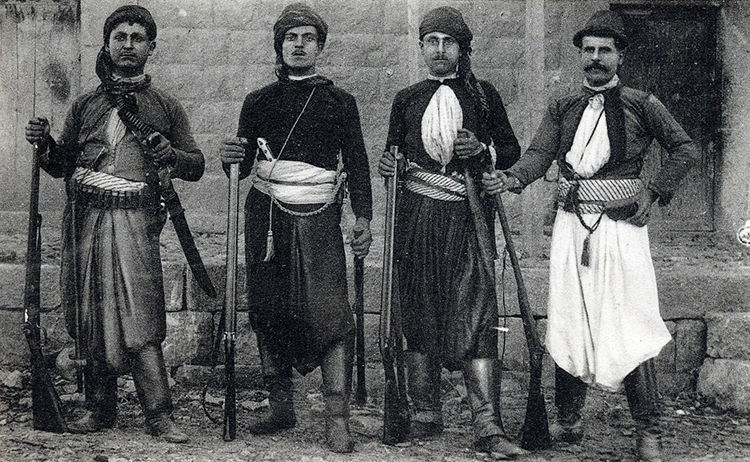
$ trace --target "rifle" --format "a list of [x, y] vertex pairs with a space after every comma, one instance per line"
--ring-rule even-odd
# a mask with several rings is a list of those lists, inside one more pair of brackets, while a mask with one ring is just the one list
[[227, 231], [226, 282], [223, 317], [224, 321], [224, 331], [223, 336], [225, 359], [225, 392], [223, 430], [223, 437], [225, 441], [234, 441], [236, 434], [236, 399], [235, 366], [236, 320], [237, 269], [238, 235], [239, 173], [239, 164], [230, 164]]
[[23, 330], [28, 343], [31, 355], [32, 418], [34, 429], [39, 430], [60, 433], [67, 431], [67, 426], [64, 419], [62, 403], [55, 389], [47, 369], [41, 346], [40, 303], [41, 255], [41, 227], [42, 217], [39, 213], [39, 157], [38, 146], [34, 144], [31, 177], [26, 267], [24, 294], [24, 323]]
[[354, 257], [354, 274], [355, 296], [356, 336], [356, 377], [355, 404], [358, 406], [365, 406], [367, 399], [365, 368], [364, 307], [363, 285], [364, 273], [364, 258], [360, 258]]
[[[69, 362], [64, 362], [67, 366], [75, 369], [75, 374], [78, 393], [85, 393], [85, 385], [83, 368], [87, 365], [88, 347], [86, 343], [81, 339], [82, 333], [79, 287], [78, 258], [78, 225], [75, 181], [70, 177], [66, 183], [70, 217], [71, 215], [71, 223], [69, 240], [73, 256], [72, 260], [73, 284], [73, 300], [75, 312], [75, 323], [74, 330], [75, 334], [74, 353]], [[66, 354], [67, 350], [63, 350], [60, 354]]]
[[384, 248], [382, 279], [380, 333], [379, 340], [385, 375], [383, 443], [389, 445], [395, 445], [408, 440], [410, 423], [408, 403], [406, 393], [403, 351], [402, 324], [400, 306], [397, 295], [394, 304], [394, 276], [393, 247], [394, 243], [398, 177], [398, 146], [390, 146], [396, 165], [396, 171], [393, 176], [385, 179], [386, 193], [386, 202]]
[[526, 449], [546, 449], [551, 447], [551, 443], [544, 397], [541, 387], [544, 349], [540, 340], [536, 327], [511, 234], [510, 228], [500, 194], [494, 196], [498, 217], [501, 225], [516, 281], [518, 296], [519, 307], [524, 327], [530, 359], [529, 363], [530, 373], [527, 405], [525, 418], [521, 433], [521, 446]]

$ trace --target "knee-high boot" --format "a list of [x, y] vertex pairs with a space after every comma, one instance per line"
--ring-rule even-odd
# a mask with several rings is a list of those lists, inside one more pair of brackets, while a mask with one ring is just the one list
[[557, 420], [550, 428], [550, 433], [553, 439], [570, 443], [579, 443], [583, 437], [582, 417], [581, 412], [584, 406], [588, 387], [586, 383], [575, 377], [556, 365], [555, 368], [555, 404], [558, 416]]
[[441, 366], [438, 358], [434, 358], [422, 353], [411, 351], [406, 354], [408, 394], [412, 404], [412, 412], [410, 433], [413, 438], [422, 438], [434, 436], [441, 434], [443, 430], [443, 426], [440, 383], [441, 383]]
[[661, 450], [659, 421], [661, 416], [660, 403], [655, 368], [653, 360], [648, 360], [640, 365], [625, 378], [624, 382], [626, 395], [632, 416], [636, 423], [636, 432], [637, 436], [636, 449], [638, 460], [645, 462], [658, 462], [662, 460]]
[[514, 458], [528, 453], [507, 439], [500, 426], [499, 411], [499, 394], [496, 386], [497, 360], [484, 358], [467, 361], [464, 365], [463, 373], [466, 384], [467, 394], [472, 413], [472, 420], [475, 438], [474, 442], [475, 448], [479, 451], [498, 454], [506, 458]]
[[147, 433], [160, 437], [169, 442], [176, 443], [186, 443], [189, 438], [177, 425], [172, 419], [173, 407], [161, 345], [148, 344], [131, 358], [131, 371], [138, 396], [145, 416]]
[[93, 364], [88, 364], [84, 371], [86, 406], [87, 410], [82, 417], [68, 425], [69, 430], [74, 433], [87, 433], [99, 431], [106, 428], [113, 428], [116, 422], [117, 410], [117, 376], [109, 375], [104, 368], [97, 367]]
[[349, 430], [349, 403], [352, 381], [353, 353], [353, 337], [349, 337], [335, 344], [326, 352], [321, 363], [321, 368], [323, 383], [323, 392], [326, 409], [326, 437], [329, 447], [333, 452], [346, 453], [353, 451], [354, 443]]
[[256, 335], [265, 385], [269, 393], [270, 414], [252, 425], [247, 429], [253, 434], [270, 434], [296, 426], [296, 417], [293, 405], [292, 368], [289, 362], [282, 352], [277, 351], [266, 336], [260, 330]]

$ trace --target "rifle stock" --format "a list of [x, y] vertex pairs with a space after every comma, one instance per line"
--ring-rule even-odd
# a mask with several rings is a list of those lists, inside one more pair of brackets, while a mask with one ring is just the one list
[[385, 375], [383, 444], [393, 445], [407, 441], [409, 437], [409, 412], [406, 392], [400, 307], [398, 296], [394, 297], [394, 272], [393, 249], [394, 243], [398, 177], [398, 147], [392, 145], [391, 152], [396, 160], [396, 173], [385, 181], [386, 191], [386, 201], [384, 251], [381, 300], [380, 336], [379, 340]]
[[367, 399], [365, 370], [364, 319], [364, 301], [363, 290], [364, 268], [364, 259], [360, 258], [354, 257], [354, 274], [355, 296], [356, 336], [356, 377], [355, 404], [358, 406], [365, 406]]
[[545, 449], [551, 447], [551, 441], [544, 397], [541, 386], [544, 348], [539, 338], [517, 256], [512, 238], [509, 224], [500, 195], [496, 194], [494, 198], [498, 216], [501, 225], [516, 281], [520, 311], [524, 327], [530, 358], [529, 366], [530, 370], [529, 386], [526, 413], [521, 433], [521, 446], [526, 449]]
[[238, 238], [239, 171], [239, 164], [230, 164], [228, 203], [227, 236], [226, 274], [226, 283], [224, 305], [224, 331], [223, 335], [225, 359], [225, 397], [224, 404], [223, 437], [225, 441], [233, 441], [236, 436], [236, 394], [235, 369], [236, 319], [237, 266]]
[[38, 146], [34, 145], [30, 186], [29, 219], [27, 241], [26, 268], [24, 294], [24, 316], [25, 320], [23, 328], [29, 347], [31, 356], [32, 416], [33, 428], [39, 430], [60, 433], [67, 431], [67, 427], [63, 415], [62, 403], [49, 375], [41, 346], [40, 305], [41, 251], [41, 216], [38, 209], [39, 199], [39, 167]]

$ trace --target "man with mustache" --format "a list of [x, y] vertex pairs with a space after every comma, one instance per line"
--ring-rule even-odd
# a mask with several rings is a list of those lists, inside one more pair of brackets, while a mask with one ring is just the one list
[[[97, 58], [96, 73], [102, 82], [96, 89], [78, 98], [68, 113], [60, 138], [53, 140], [48, 122], [41, 118], [32, 119], [26, 128], [26, 139], [38, 147], [41, 167], [54, 177], [67, 177], [71, 199], [64, 213], [61, 272], [62, 301], [71, 334], [76, 333], [76, 296], [80, 305], [80, 336], [89, 353], [84, 371], [87, 411], [83, 417], [68, 426], [71, 431], [85, 433], [114, 427], [117, 409], [117, 375], [131, 371], [144, 413], [148, 432], [171, 442], [184, 443], [189, 439], [170, 418], [173, 409], [161, 345], [167, 333], [159, 237], [167, 215], [160, 198], [157, 168], [168, 167], [172, 177], [196, 182], [204, 172], [204, 156], [193, 139], [185, 112], [175, 99], [152, 86], [150, 76], [144, 73], [145, 63], [156, 47], [157, 27], [149, 11], [137, 5], [126, 5], [115, 10], [105, 21], [103, 35], [104, 44]], [[156, 132], [149, 143], [139, 138], [121, 118], [122, 112], [135, 112], [142, 122]]]
[[304, 4], [294, 3], [284, 9], [273, 27], [277, 82], [247, 94], [240, 115], [237, 137], [227, 138], [220, 149], [225, 170], [233, 163], [239, 163], [240, 178], [251, 177], [252, 185], [245, 204], [246, 226], [245, 230], [248, 297], [251, 323], [256, 333], [265, 382], [270, 394], [270, 415], [249, 428], [251, 432], [262, 434], [272, 433], [295, 426], [296, 420], [292, 399], [292, 367], [304, 375], [321, 366], [326, 414], [326, 439], [333, 452], [351, 452], [354, 444], [349, 430], [349, 400], [352, 378], [354, 321], [347, 298], [346, 266], [340, 224], [345, 175], [356, 220], [352, 232], [351, 248], [356, 257], [364, 258], [372, 241], [369, 222], [373, 213], [368, 161], [361, 130], [357, 105], [353, 97], [316, 72], [316, 61], [326, 42], [328, 26], [319, 14]]
[[[498, 318], [494, 274], [480, 252], [478, 234], [484, 229], [486, 241], [492, 240], [492, 204], [475, 196], [470, 198], [465, 182], [477, 178], [489, 168], [508, 168], [518, 159], [520, 150], [499, 94], [490, 83], [475, 79], [470, 62], [472, 33], [459, 11], [451, 7], [440, 7], [427, 12], [419, 27], [420, 49], [429, 73], [426, 79], [399, 92], [393, 102], [386, 150], [379, 164], [379, 173], [387, 178], [395, 173], [394, 157], [388, 152], [391, 146], [399, 146], [404, 173], [397, 213], [395, 254], [407, 352], [408, 392], [412, 402], [411, 437], [422, 438], [440, 435], [443, 430], [441, 398], [441, 369], [463, 370], [472, 417], [476, 450], [512, 458], [526, 452], [507, 439], [499, 424], [495, 375], [499, 371], [496, 327]], [[478, 211], [469, 205], [471, 200], [478, 204]], [[467, 170], [471, 178], [463, 176]]]
[[[660, 406], [653, 359], [670, 340], [670, 335], [660, 315], [656, 284], [646, 225], [652, 204], [658, 199], [662, 205], [667, 204], [673, 196], [681, 180], [700, 156], [698, 148], [654, 95], [627, 87], [620, 82], [617, 72], [623, 61], [628, 42], [622, 20], [617, 13], [605, 9], [594, 14], [583, 29], [575, 34], [572, 42], [579, 48], [580, 62], [585, 77], [581, 91], [551, 102], [531, 145], [518, 163], [503, 172], [484, 175], [484, 186], [491, 195], [507, 190], [518, 192], [543, 175], [555, 159], [560, 167], [558, 211], [553, 231], [550, 255], [550, 284], [546, 346], [556, 365], [556, 405], [558, 409], [558, 423], [552, 427], [553, 436], [568, 442], [579, 442], [583, 436], [581, 413], [588, 384], [612, 391], [625, 389], [631, 413], [637, 425], [637, 451], [639, 459], [645, 461], [661, 461], [659, 435]], [[639, 179], [644, 159], [653, 138], [668, 152], [657, 176], [647, 185]]]

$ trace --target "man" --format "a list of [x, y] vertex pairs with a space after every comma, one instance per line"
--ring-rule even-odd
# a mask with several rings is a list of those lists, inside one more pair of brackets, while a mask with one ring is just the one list
[[[49, 135], [50, 129], [46, 119], [34, 118], [26, 128], [26, 139], [38, 147], [41, 166], [54, 177], [67, 177], [71, 201], [64, 213], [62, 261], [62, 297], [70, 332], [76, 332], [76, 296], [80, 305], [80, 337], [89, 354], [84, 374], [88, 412], [68, 427], [75, 432], [93, 432], [115, 426], [117, 403], [117, 376], [131, 370], [149, 433], [175, 443], [187, 442], [188, 438], [171, 419], [172, 405], [161, 345], [165, 337], [166, 321], [159, 238], [166, 216], [160, 202], [157, 167], [169, 169], [172, 177], [196, 182], [203, 175], [204, 159], [191, 134], [185, 112], [175, 99], [153, 87], [144, 67], [156, 44], [157, 27], [149, 11], [140, 6], [126, 5], [115, 10], [105, 21], [103, 34], [104, 44], [97, 58], [96, 70], [101, 83], [96, 89], [77, 98], [67, 116], [60, 138], [56, 141]], [[139, 138], [123, 120], [120, 112], [134, 111], [142, 122], [157, 132], [148, 142]]]
[[[509, 189], [517, 192], [543, 175], [554, 159], [560, 164], [559, 208], [554, 226], [550, 255], [550, 286], [546, 346], [556, 364], [556, 403], [559, 423], [553, 427], [553, 436], [575, 443], [582, 438], [581, 413], [588, 384], [615, 391], [624, 386], [633, 418], [637, 424], [637, 451], [641, 460], [660, 460], [659, 437], [659, 400], [652, 359], [671, 338], [659, 313], [656, 284], [646, 225], [653, 201], [668, 204], [681, 180], [699, 156], [697, 147], [655, 96], [624, 86], [616, 75], [628, 44], [622, 19], [613, 11], [601, 11], [594, 14], [583, 29], [575, 34], [573, 42], [579, 49], [581, 66], [585, 77], [582, 90], [551, 103], [531, 145], [520, 161], [503, 173], [485, 175], [483, 182], [487, 192], [494, 194]], [[654, 137], [668, 153], [656, 178], [646, 186], [639, 178], [647, 151]]]
[[354, 443], [349, 431], [349, 399], [352, 377], [354, 323], [347, 297], [345, 253], [340, 229], [341, 205], [345, 175], [356, 220], [352, 232], [351, 248], [356, 257], [365, 258], [371, 242], [370, 224], [372, 203], [368, 161], [361, 130], [357, 106], [353, 97], [316, 72], [316, 61], [326, 42], [328, 27], [320, 15], [304, 4], [294, 3], [284, 9], [273, 27], [278, 81], [247, 95], [241, 111], [237, 137], [227, 139], [222, 145], [222, 161], [226, 171], [232, 163], [240, 163], [240, 178], [251, 176], [253, 186], [246, 199], [246, 255], [250, 319], [257, 338], [265, 381], [270, 393], [270, 415], [250, 428], [251, 433], [266, 434], [292, 427], [297, 423], [292, 401], [292, 367], [305, 374], [321, 366], [326, 413], [326, 439], [333, 452], [352, 452]]
[[[403, 329], [407, 342], [407, 372], [408, 392], [413, 404], [411, 435], [415, 438], [435, 436], [443, 432], [440, 393], [441, 368], [463, 371], [473, 418], [476, 450], [514, 457], [526, 452], [507, 440], [499, 424], [494, 376], [497, 369], [497, 311], [493, 254], [484, 262], [478, 236], [484, 228], [485, 241], [494, 240], [486, 228], [493, 229], [491, 203], [469, 196], [465, 184], [491, 167], [508, 168], [519, 158], [520, 148], [511, 128], [500, 95], [490, 83], [477, 80], [472, 73], [470, 60], [472, 33], [459, 11], [451, 7], [440, 7], [427, 12], [419, 27], [420, 49], [429, 72], [426, 79], [399, 92], [393, 102], [386, 150], [379, 164], [379, 173], [387, 178], [395, 173], [394, 157], [387, 150], [397, 145], [404, 160], [398, 164], [405, 167], [404, 182], [398, 205], [395, 256], [403, 318]], [[471, 201], [477, 204], [478, 210], [472, 210]], [[463, 177], [467, 168], [472, 178]]]

